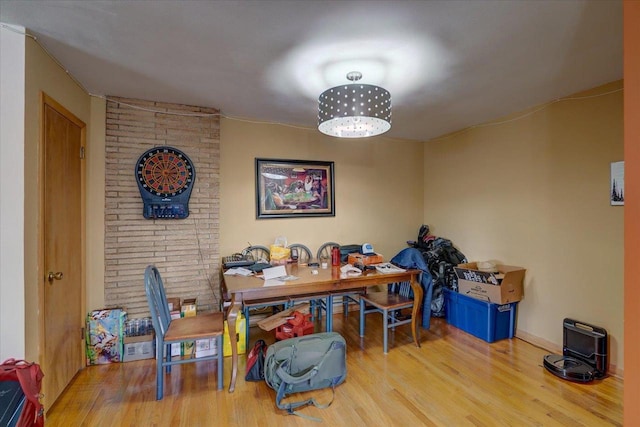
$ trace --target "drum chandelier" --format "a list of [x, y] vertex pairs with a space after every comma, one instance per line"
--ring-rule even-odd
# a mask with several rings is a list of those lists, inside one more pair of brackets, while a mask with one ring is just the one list
[[333, 87], [323, 92], [318, 99], [318, 130], [327, 135], [343, 138], [360, 138], [380, 135], [388, 131], [391, 127], [391, 119], [392, 109], [390, 93], [384, 88], [373, 85], [356, 83], [363, 77], [359, 71], [348, 72], [346, 78], [354, 83]]

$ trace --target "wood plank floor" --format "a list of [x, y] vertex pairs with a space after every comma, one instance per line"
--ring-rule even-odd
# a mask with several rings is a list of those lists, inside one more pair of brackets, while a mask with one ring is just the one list
[[[390, 352], [385, 356], [382, 351], [382, 329], [379, 315], [368, 315], [366, 338], [358, 337], [358, 313], [351, 313], [346, 318], [339, 314], [335, 316], [334, 329], [344, 335], [348, 344], [348, 378], [337, 388], [334, 403], [328, 409], [302, 408], [301, 413], [323, 419], [325, 425], [338, 426], [622, 426], [623, 381], [613, 376], [588, 384], [573, 383], [556, 378], [542, 367], [542, 357], [549, 352], [518, 339], [504, 340], [489, 344], [447, 324], [443, 319], [433, 319], [430, 330], [421, 332], [421, 349], [413, 346], [408, 326], [403, 326], [390, 336]], [[165, 384], [165, 398], [161, 401], [155, 401], [155, 360], [150, 360], [88, 367], [80, 372], [47, 414], [47, 426], [318, 426], [317, 422], [282, 413], [275, 405], [275, 392], [263, 382], [244, 382], [245, 355], [241, 355], [239, 380], [235, 392], [216, 391], [216, 362], [187, 364], [174, 367]], [[291, 401], [313, 396], [321, 403], [331, 400], [331, 390], [322, 390], [292, 396]], [[263, 335], [268, 343], [274, 342], [273, 336], [252, 327], [251, 343]], [[227, 387], [230, 376], [230, 358], [225, 358], [224, 379]]]

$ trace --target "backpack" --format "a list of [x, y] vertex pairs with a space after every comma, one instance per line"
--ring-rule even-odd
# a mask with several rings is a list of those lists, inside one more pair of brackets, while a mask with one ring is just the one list
[[[5, 383], [14, 382], [18, 382], [25, 397], [24, 405], [16, 425], [18, 427], [36, 426], [40, 427], [44, 425], [44, 410], [43, 405], [39, 402], [43, 374], [38, 364], [34, 363], [30, 363], [23, 360], [7, 359], [0, 366], [0, 382]], [[16, 410], [20, 405], [15, 405]], [[4, 421], [4, 415], [0, 413], [3, 416], [2, 421]]]
[[260, 381], [264, 380], [264, 369], [265, 355], [268, 347], [265, 341], [261, 339], [256, 341], [247, 358], [245, 381]]
[[288, 413], [319, 421], [318, 419], [299, 414], [293, 410], [308, 405], [313, 405], [319, 408], [325, 408], [331, 405], [333, 399], [327, 404], [319, 404], [312, 398], [302, 401], [283, 404], [281, 402], [287, 394], [314, 390], [331, 387], [335, 394], [335, 387], [346, 380], [346, 343], [344, 338], [336, 332], [323, 332], [283, 340], [270, 345], [267, 350], [264, 374], [267, 385], [277, 391], [276, 402], [279, 409], [286, 409]]

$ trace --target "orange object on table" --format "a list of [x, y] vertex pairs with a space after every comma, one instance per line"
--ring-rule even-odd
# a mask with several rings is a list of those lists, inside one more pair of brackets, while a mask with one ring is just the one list
[[357, 263], [362, 263], [360, 264], [367, 265], [376, 264], [384, 262], [383, 257], [381, 254], [366, 255], [358, 253], [352, 253], [348, 255], [348, 263], [354, 265]]

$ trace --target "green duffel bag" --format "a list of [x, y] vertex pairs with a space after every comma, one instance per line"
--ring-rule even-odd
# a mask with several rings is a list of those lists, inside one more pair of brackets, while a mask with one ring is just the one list
[[331, 387], [333, 389], [346, 380], [346, 344], [344, 338], [336, 332], [325, 332], [288, 339], [274, 343], [268, 347], [265, 362], [265, 380], [268, 385], [277, 392], [276, 401], [278, 408], [287, 410], [289, 414], [301, 415], [293, 410], [308, 405], [313, 405], [319, 408], [326, 408], [332, 403], [333, 397], [329, 403], [320, 405], [313, 398], [302, 401], [284, 404], [280, 402], [289, 394]]

